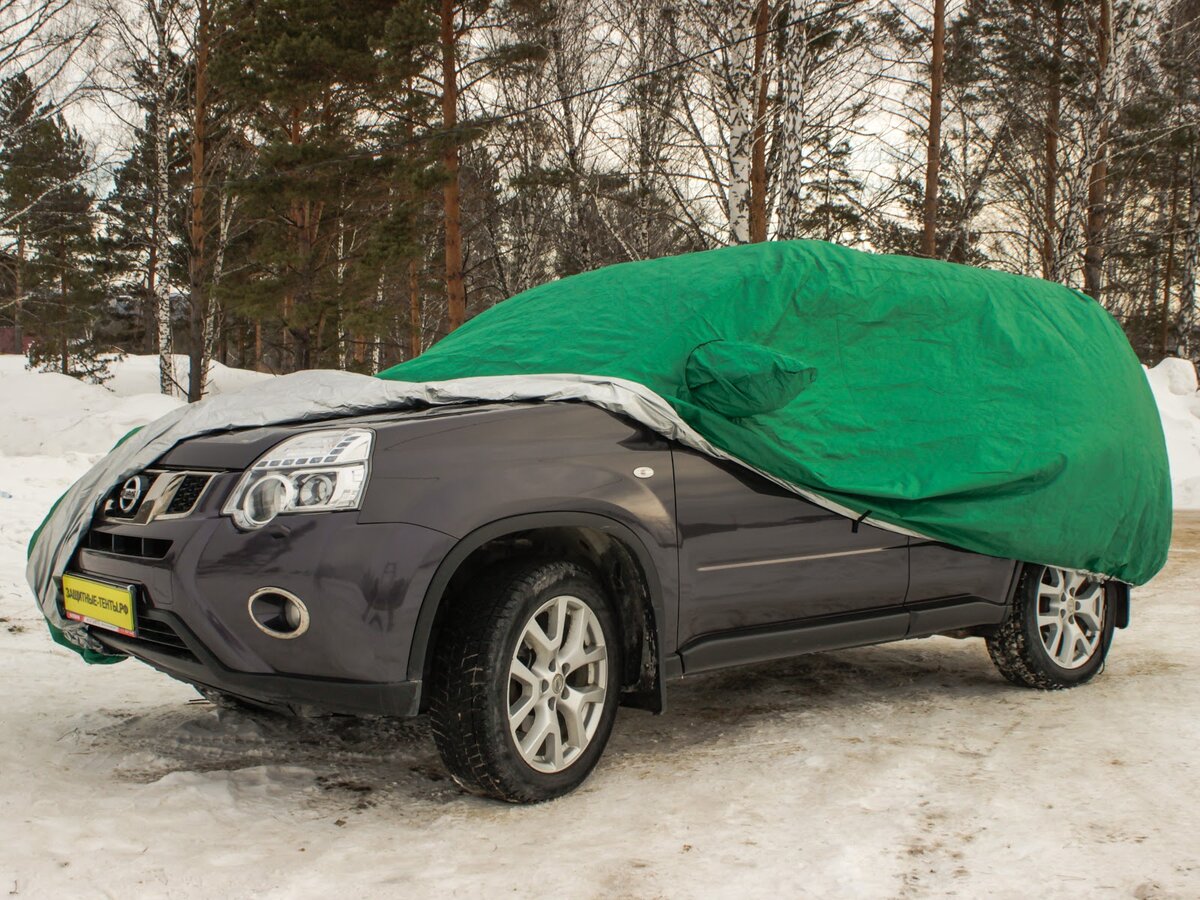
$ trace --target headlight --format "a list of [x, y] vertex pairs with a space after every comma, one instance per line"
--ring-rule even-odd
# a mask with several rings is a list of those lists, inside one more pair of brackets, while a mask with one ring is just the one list
[[351, 509], [358, 508], [365, 488], [373, 436], [372, 432], [358, 428], [308, 432], [286, 440], [261, 457], [241, 478], [223, 509], [242, 528], [253, 529], [263, 527], [280, 514]]

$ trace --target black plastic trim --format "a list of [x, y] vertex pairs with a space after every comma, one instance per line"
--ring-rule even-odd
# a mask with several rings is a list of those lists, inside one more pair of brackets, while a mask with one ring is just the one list
[[963, 596], [922, 602], [907, 607], [911, 617], [907, 637], [925, 636], [986, 625], [998, 625], [1004, 621], [1008, 610], [1007, 606], [972, 596]]
[[860, 646], [902, 639], [907, 636], [910, 614], [898, 607], [862, 615], [832, 617], [756, 628], [698, 638], [680, 650], [684, 673], [688, 675], [721, 668], [786, 658], [806, 653]]
[[969, 596], [923, 602], [909, 607], [890, 607], [852, 615], [816, 618], [699, 637], [680, 650], [683, 674], [687, 675], [733, 666], [769, 661], [809, 653], [877, 644], [967, 628], [998, 624], [1005, 618], [1006, 606]]
[[663, 681], [673, 680], [677, 680], [683, 677], [684, 672], [682, 659], [678, 653], [674, 653], [663, 656], [662, 663], [661, 676]]
[[325, 712], [364, 715], [412, 716], [417, 714], [421, 688], [420, 681], [377, 683], [234, 671], [222, 665], [177, 616], [157, 609], [154, 617], [169, 624], [198, 661], [189, 660], [176, 651], [155, 648], [142, 641], [115, 633], [92, 629], [91, 634], [108, 648], [136, 658], [173, 677], [198, 687], [210, 688], [263, 705], [284, 707], [294, 712], [315, 707]]
[[1114, 580], [1109, 582], [1108, 587], [1113, 590], [1115, 595], [1113, 599], [1114, 611], [1114, 624], [1116, 628], [1125, 629], [1130, 624], [1131, 614], [1131, 586], [1126, 583]]

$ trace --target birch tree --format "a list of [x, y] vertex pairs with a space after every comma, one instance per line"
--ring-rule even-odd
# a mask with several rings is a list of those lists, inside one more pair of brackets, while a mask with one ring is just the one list
[[736, 245], [752, 240], [751, 223], [754, 210], [765, 203], [765, 196], [755, 196], [753, 173], [756, 136], [760, 134], [758, 117], [760, 89], [767, 61], [765, 43], [760, 47], [755, 31], [761, 12], [760, 0], [687, 0], [682, 5], [680, 32], [685, 47], [692, 54], [709, 47], [718, 51], [702, 59], [682, 98], [687, 123], [697, 154], [721, 200], [725, 221], [725, 240]]
[[937, 254], [937, 231], [939, 175], [942, 147], [941, 135], [946, 23], [946, 9], [945, 0], [934, 0], [931, 49], [929, 106], [923, 215], [922, 254], [934, 258]]
[[868, 13], [870, 5], [818, 0], [791, 0], [776, 16], [783, 23], [776, 37], [778, 107], [772, 118], [770, 165], [772, 180], [769, 191], [776, 214], [776, 235], [782, 239], [816, 237], [827, 240], [853, 239], [866, 201], [864, 185], [850, 173], [852, 144], [863, 130], [863, 119], [874, 101], [873, 86], [882, 76], [875, 54], [880, 36]]
[[150, 230], [145, 267], [146, 290], [153, 305], [155, 350], [159, 358], [159, 384], [162, 394], [181, 393], [173, 365], [173, 298], [177, 288], [168, 272], [174, 246], [171, 217], [174, 198], [172, 192], [173, 136], [177, 133], [183, 98], [183, 66], [179, 53], [185, 17], [190, 15], [184, 0], [138, 0], [134, 2], [108, 2], [102, 8], [102, 24], [106, 38], [116, 49], [107, 66], [108, 83], [104, 88], [144, 111], [150, 171], [149, 184]]

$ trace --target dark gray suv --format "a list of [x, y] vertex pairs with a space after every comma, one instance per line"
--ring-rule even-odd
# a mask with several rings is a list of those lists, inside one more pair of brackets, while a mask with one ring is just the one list
[[1085, 682], [1100, 670], [1114, 630], [1129, 620], [1129, 588], [1072, 572], [981, 555], [869, 526], [815, 505], [736, 464], [719, 461], [667, 441], [643, 426], [590, 405], [560, 402], [464, 405], [202, 436], [178, 444], [150, 468], [114, 489], [72, 561], [70, 598], [93, 587], [128, 592], [132, 620], [114, 624], [88, 618], [91, 634], [111, 651], [135, 657], [215, 698], [287, 710], [402, 716], [428, 711], [439, 750], [456, 781], [471, 790], [512, 801], [542, 800], [570, 791], [589, 774], [606, 744], [619, 704], [662, 712], [666, 682], [695, 673], [805, 653], [938, 634], [984, 637], [1000, 671], [1013, 683], [1058, 689]]

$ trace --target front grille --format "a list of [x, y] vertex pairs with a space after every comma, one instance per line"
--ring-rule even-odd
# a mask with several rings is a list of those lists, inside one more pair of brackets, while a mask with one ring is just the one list
[[137, 636], [134, 641], [151, 645], [161, 650], [167, 651], [187, 659], [198, 661], [195, 656], [183, 640], [171, 626], [164, 621], [148, 618], [144, 616], [137, 622]]
[[166, 515], [182, 515], [191, 511], [211, 479], [211, 475], [191, 473], [187, 473], [176, 489], [165, 511]]
[[85, 549], [118, 556], [140, 559], [164, 559], [172, 546], [172, 541], [167, 539], [135, 537], [107, 532], [93, 527], [86, 535], [84, 545]]
[[[115, 486], [104, 503], [104, 516], [111, 519], [127, 521], [136, 524], [145, 524], [156, 519], [186, 516], [194, 510], [213, 478], [215, 473], [165, 470], [147, 470]], [[120, 509], [123, 498], [126, 503], [126, 510]]]
[[91, 634], [110, 647], [137, 656], [139, 648], [162, 654], [166, 654], [188, 662], [199, 663], [200, 661], [172, 626], [164, 619], [139, 611], [137, 626], [137, 637], [133, 638], [107, 631], [91, 628]]

